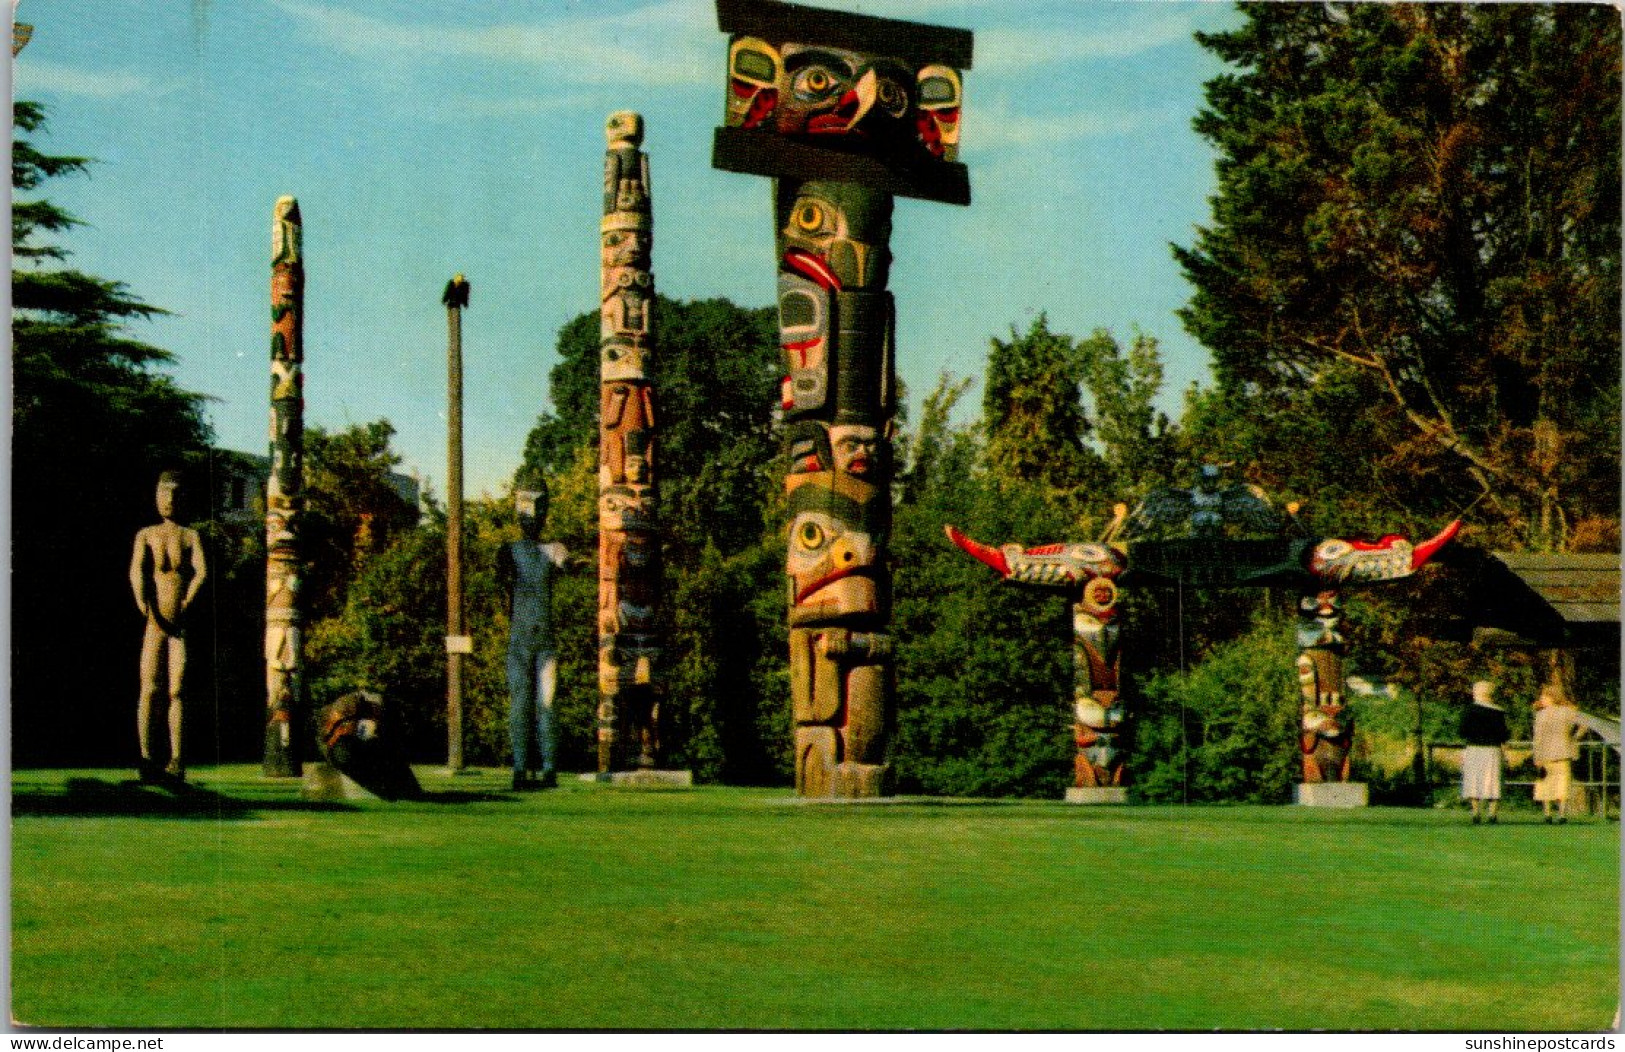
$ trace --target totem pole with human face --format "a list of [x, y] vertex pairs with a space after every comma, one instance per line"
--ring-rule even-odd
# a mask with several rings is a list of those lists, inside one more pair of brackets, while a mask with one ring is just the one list
[[599, 654], [598, 765], [600, 773], [627, 766], [654, 768], [660, 751], [658, 661], [662, 650], [656, 625], [660, 584], [657, 520], [655, 399], [651, 381], [654, 349], [654, 293], [651, 269], [652, 221], [648, 157], [640, 148], [644, 129], [640, 114], [622, 111], [607, 120], [601, 251], [599, 531]]
[[800, 796], [874, 797], [892, 791], [886, 748], [894, 706], [889, 557], [892, 419], [895, 407], [893, 298], [887, 290], [894, 193], [967, 205], [969, 180], [957, 160], [961, 83], [959, 71], [971, 65], [970, 32], [755, 0], [717, 0], [719, 27], [731, 35], [724, 126], [717, 130], [712, 163], [721, 169], [774, 177], [779, 314], [784, 373], [780, 400], [789, 465], [785, 482], [790, 516], [786, 570], [796, 784]]
[[298, 545], [300, 517], [304, 509], [303, 478], [302, 318], [303, 310], [302, 223], [297, 201], [289, 195], [277, 200], [272, 225], [270, 451], [270, 471], [266, 489], [267, 596], [265, 654], [268, 711], [263, 758], [264, 774], [275, 777], [295, 777], [302, 772], [298, 726], [302, 692], [302, 613], [300, 603], [302, 568]]

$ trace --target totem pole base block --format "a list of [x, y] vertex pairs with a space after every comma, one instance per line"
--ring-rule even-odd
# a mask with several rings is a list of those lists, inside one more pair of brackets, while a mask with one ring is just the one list
[[693, 784], [692, 772], [688, 770], [669, 770], [640, 769], [606, 773], [581, 774], [581, 780], [632, 788], [691, 788]]
[[829, 795], [844, 798], [870, 798], [890, 796], [890, 765], [863, 764], [849, 761], [834, 765]]
[[1083, 787], [1073, 786], [1066, 790], [1065, 802], [1073, 804], [1090, 805], [1122, 805], [1127, 803], [1127, 789], [1120, 786], [1095, 786]]
[[358, 800], [374, 800], [379, 798], [326, 762], [317, 762], [304, 765], [301, 793], [301, 799], [316, 801]]
[[1335, 808], [1355, 808], [1368, 806], [1369, 801], [1368, 786], [1364, 783], [1342, 782], [1325, 782], [1321, 783], [1300, 783], [1295, 787], [1294, 802], [1300, 806]]

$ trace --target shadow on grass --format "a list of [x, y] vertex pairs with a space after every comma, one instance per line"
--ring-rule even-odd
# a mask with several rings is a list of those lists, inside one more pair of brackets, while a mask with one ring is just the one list
[[401, 803], [433, 804], [437, 805], [499, 802], [512, 803], [518, 800], [516, 793], [497, 791], [450, 790], [444, 791], [426, 791], [417, 796], [402, 798]]
[[[272, 812], [353, 812], [362, 809], [352, 802], [319, 801], [296, 798], [235, 798], [198, 785], [178, 781], [147, 785], [131, 778], [115, 781], [80, 777], [68, 779], [61, 788], [14, 787], [11, 802], [12, 816], [149, 817], [188, 819], [245, 819]], [[510, 801], [508, 794], [473, 791], [425, 792], [400, 803], [457, 804]]]
[[147, 816], [198, 819], [242, 818], [266, 811], [346, 811], [356, 809], [348, 804], [297, 799], [238, 799], [184, 781], [148, 785], [132, 779], [113, 781], [81, 777], [68, 779], [61, 789], [34, 790], [14, 787], [11, 803], [12, 815], [102, 817]]

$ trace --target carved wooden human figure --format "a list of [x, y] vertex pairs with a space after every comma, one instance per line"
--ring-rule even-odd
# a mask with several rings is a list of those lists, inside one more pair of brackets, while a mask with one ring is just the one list
[[152, 740], [153, 704], [162, 691], [167, 697], [168, 757], [165, 774], [184, 778], [183, 741], [183, 693], [187, 653], [186, 616], [207, 575], [206, 557], [198, 533], [178, 522], [177, 497], [181, 478], [175, 472], [163, 472], [157, 483], [156, 506], [162, 521], [137, 532], [128, 575], [136, 605], [146, 621], [140, 660], [140, 685], [137, 714], [141, 780], [153, 781], [159, 772]]
[[717, 0], [719, 27], [731, 35], [724, 126], [716, 132], [713, 161], [716, 168], [774, 177], [780, 327], [784, 361], [781, 401], [790, 469], [785, 481], [790, 515], [786, 575], [797, 792], [805, 796], [878, 797], [891, 791], [886, 749], [893, 713], [893, 670], [887, 549], [890, 526], [891, 420], [895, 407], [892, 295], [887, 291], [894, 193], [962, 204], [970, 199], [964, 168], [957, 163], [960, 70], [971, 66], [969, 32], [754, 0]]
[[509, 724], [513, 762], [512, 789], [553, 788], [557, 783], [553, 705], [557, 681], [557, 653], [552, 606], [553, 579], [567, 564], [567, 552], [561, 543], [542, 541], [542, 529], [547, 518], [549, 498], [545, 486], [538, 490], [517, 490], [513, 496], [521, 539], [505, 543], [498, 551], [496, 573], [498, 584], [506, 600], [509, 614], [509, 635], [506, 658], [510, 705]]
[[651, 201], [648, 158], [640, 149], [644, 126], [638, 113], [613, 113], [607, 121], [601, 247], [599, 531], [599, 653], [598, 766], [601, 773], [629, 765], [656, 767], [660, 752], [660, 639], [656, 625], [660, 587], [657, 528], [656, 411], [650, 372], [654, 353]]
[[300, 773], [299, 738], [296, 728], [301, 701], [302, 655], [302, 619], [299, 600], [302, 571], [298, 544], [300, 516], [304, 507], [303, 482], [302, 316], [303, 306], [302, 223], [296, 199], [288, 195], [277, 200], [272, 225], [270, 449], [271, 466], [266, 491], [267, 596], [265, 650], [268, 711], [262, 768], [267, 776], [296, 776]]

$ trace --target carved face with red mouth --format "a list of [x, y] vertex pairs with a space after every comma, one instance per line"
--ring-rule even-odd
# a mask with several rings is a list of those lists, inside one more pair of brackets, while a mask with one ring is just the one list
[[778, 222], [784, 252], [782, 272], [797, 274], [826, 291], [884, 285], [889, 267], [889, 253], [885, 247], [891, 235], [891, 207], [887, 200], [851, 184], [825, 182], [804, 185], [801, 192], [779, 209]]
[[853, 608], [853, 600], [862, 598], [864, 593], [872, 594], [873, 582], [854, 577], [874, 565], [875, 549], [872, 537], [823, 512], [801, 512], [792, 523], [787, 568], [793, 587], [793, 600], [798, 605], [821, 605], [834, 602], [845, 612]]
[[792, 624], [843, 618], [847, 616], [879, 613], [883, 517], [885, 504], [881, 489], [840, 473], [824, 472], [790, 477], [796, 481], [790, 495], [791, 524], [786, 563]]
[[777, 50], [765, 41], [751, 37], [743, 37], [731, 43], [729, 64], [730, 78], [725, 123], [728, 127], [759, 128], [767, 124], [777, 108], [779, 99], [779, 83], [782, 73], [782, 61]]
[[829, 428], [829, 440], [836, 469], [857, 477], [866, 478], [878, 473], [880, 466], [879, 460], [880, 442], [878, 429], [867, 425], [836, 425]]
[[962, 83], [958, 72], [948, 66], [939, 64], [923, 67], [917, 77], [917, 132], [920, 142], [933, 157], [950, 162], [957, 160], [962, 100]]

